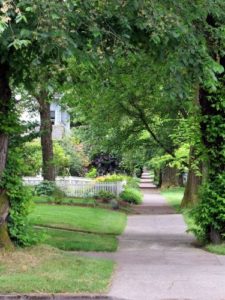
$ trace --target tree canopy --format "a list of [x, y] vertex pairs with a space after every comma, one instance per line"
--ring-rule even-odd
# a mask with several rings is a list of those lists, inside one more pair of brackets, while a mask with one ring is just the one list
[[[22, 87], [38, 99], [44, 109], [39, 111], [49, 117], [49, 101], [57, 90], [64, 94], [63, 101], [70, 106], [74, 121], [78, 124], [94, 154], [105, 150], [110, 155], [118, 154], [121, 158], [125, 152], [129, 158], [133, 156], [133, 168], [138, 159], [143, 162], [155, 157], [155, 162], [171, 162], [182, 170], [184, 166], [202, 177], [203, 191], [196, 212], [196, 221], [199, 226], [198, 234], [206, 239], [211, 239], [211, 233], [216, 231], [221, 238], [224, 232], [224, 223], [223, 219], [224, 207], [225, 158], [224, 129], [225, 117], [224, 110], [225, 26], [225, 4], [223, 0], [176, 1], [152, 0], [131, 0], [55, 1], [1, 0], [0, 5], [0, 119], [0, 171], [1, 185], [0, 196], [3, 200], [3, 222], [0, 226], [0, 244], [5, 242], [1, 239], [1, 230], [7, 232], [7, 218], [10, 206], [15, 202], [10, 202], [13, 188], [7, 168], [11, 168], [9, 146], [13, 158], [20, 155], [14, 140], [21, 139], [22, 128], [16, 116], [15, 88]], [[51, 130], [43, 125], [43, 131], [49, 130], [49, 134], [43, 142], [43, 146], [49, 142]], [[190, 148], [189, 161], [186, 155]], [[18, 199], [23, 198], [25, 194], [21, 194]], [[18, 169], [17, 175], [22, 175]]]

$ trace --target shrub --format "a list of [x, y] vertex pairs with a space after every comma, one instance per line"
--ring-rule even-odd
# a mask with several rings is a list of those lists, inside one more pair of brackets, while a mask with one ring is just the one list
[[113, 175], [107, 174], [109, 175], [97, 177], [96, 180], [98, 182], [116, 182], [126, 180], [127, 176], [122, 174], [111, 174]]
[[56, 187], [55, 182], [52, 182], [50, 181], [45, 180], [43, 181], [35, 187], [35, 191], [36, 195], [40, 196], [44, 195], [48, 196], [52, 196], [53, 192], [54, 192], [55, 188]]
[[102, 153], [98, 153], [92, 156], [92, 160], [91, 165], [97, 169], [98, 173], [98, 174], [103, 175], [115, 172], [116, 173], [117, 173], [121, 170], [120, 165], [121, 161], [120, 158], [113, 154], [100, 152]]
[[[83, 147], [75, 137], [66, 137], [61, 141], [54, 141], [53, 144], [54, 158], [53, 163], [55, 167], [57, 175], [64, 176], [72, 175], [73, 176], [83, 176], [84, 170], [89, 164], [88, 158], [84, 152]], [[34, 176], [39, 174], [42, 164], [41, 144], [40, 139], [36, 139], [30, 142], [26, 142], [23, 148], [24, 149], [22, 158], [24, 162], [23, 173], [24, 176]]]
[[85, 177], [90, 178], [96, 178], [97, 174], [97, 169], [96, 168], [92, 168], [85, 176]]
[[56, 186], [55, 182], [52, 182], [50, 181], [45, 180], [43, 181], [35, 187], [35, 191], [36, 195], [41, 196], [52, 196], [53, 198], [58, 200], [64, 197], [65, 197], [65, 193], [59, 188]]
[[54, 198], [59, 200], [60, 199], [64, 198], [66, 195], [59, 187], [55, 186], [55, 188], [52, 195]]
[[101, 190], [95, 195], [96, 200], [97, 199], [102, 199], [107, 201], [115, 198], [115, 195], [112, 193], [107, 191]]
[[139, 178], [135, 177], [130, 177], [128, 175], [126, 179], [127, 183], [127, 187], [132, 188], [138, 189], [139, 188], [140, 180]]
[[225, 184], [225, 177], [223, 174], [219, 174], [213, 182], [209, 182], [203, 186], [202, 186], [200, 194], [201, 199], [195, 208], [191, 212], [194, 220], [195, 226], [190, 229], [197, 237], [201, 241], [207, 243], [212, 239], [211, 234], [212, 231], [215, 231], [220, 237], [224, 239], [225, 227], [225, 192], [224, 188]]
[[120, 194], [120, 198], [125, 201], [129, 203], [138, 204], [142, 203], [142, 201], [143, 197], [141, 192], [137, 189], [133, 188], [128, 188], [128, 187]]
[[126, 181], [128, 187], [134, 188], [138, 188], [139, 187], [140, 179], [136, 177], [133, 177], [122, 174], [111, 174], [113, 175], [107, 174], [109, 175], [97, 177], [96, 180], [98, 182], [113, 182]]

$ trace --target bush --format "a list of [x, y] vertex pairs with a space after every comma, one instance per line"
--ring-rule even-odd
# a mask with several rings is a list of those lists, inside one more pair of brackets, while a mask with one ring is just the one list
[[96, 168], [92, 168], [85, 176], [85, 177], [90, 178], [96, 178], [97, 174], [97, 169]]
[[[66, 137], [61, 141], [54, 141], [53, 144], [54, 157], [53, 164], [56, 170], [56, 174], [62, 176], [66, 176], [70, 175], [75, 176], [83, 176], [84, 170], [89, 164], [88, 158], [84, 152], [82, 144], [79, 144], [75, 137]], [[35, 176], [40, 173], [40, 170], [42, 166], [42, 162], [41, 145], [40, 139], [36, 139], [30, 142], [26, 142], [23, 148], [24, 149], [22, 158], [24, 162], [23, 172], [23, 176]]]
[[56, 186], [55, 182], [52, 182], [50, 181], [45, 180], [43, 181], [35, 187], [35, 194], [39, 196], [52, 196], [54, 198], [59, 200], [60, 199], [64, 197], [65, 197], [65, 193], [59, 188]]
[[28, 142], [26, 142], [23, 146], [23, 150], [22, 159], [24, 160], [23, 175], [26, 176], [35, 176], [40, 173], [40, 172], [42, 165], [42, 161], [41, 144], [39, 139], [35, 139], [35, 140]]
[[35, 191], [36, 195], [40, 196], [44, 195], [48, 196], [52, 196], [53, 193], [56, 187], [55, 182], [52, 182], [50, 181], [45, 180], [43, 181], [35, 187]]
[[135, 177], [130, 177], [128, 175], [126, 179], [127, 183], [127, 187], [132, 188], [138, 189], [139, 188], [140, 180], [139, 178]]
[[96, 180], [98, 182], [113, 182], [126, 181], [128, 187], [134, 188], [138, 188], [139, 187], [140, 179], [136, 177], [133, 177], [122, 174], [111, 174], [113, 175], [107, 174], [109, 175], [97, 177]]
[[96, 200], [97, 199], [102, 199], [108, 201], [115, 198], [115, 195], [112, 193], [107, 191], [101, 190], [95, 195]]
[[98, 182], [115, 182], [122, 181], [127, 179], [127, 176], [122, 174], [111, 174], [113, 175], [107, 174], [109, 175], [97, 177], [96, 180]]
[[141, 204], [142, 202], [143, 196], [141, 192], [137, 189], [133, 188], [128, 188], [128, 187], [120, 194], [120, 198], [125, 201], [129, 203], [137, 204]]
[[225, 184], [225, 174], [218, 174], [214, 181], [206, 183], [201, 189], [200, 196], [201, 200], [197, 205], [191, 212], [194, 220], [195, 226], [190, 229], [197, 237], [201, 241], [207, 243], [212, 239], [211, 234], [212, 231], [216, 232], [222, 239], [224, 239], [225, 229], [225, 192], [224, 188]]

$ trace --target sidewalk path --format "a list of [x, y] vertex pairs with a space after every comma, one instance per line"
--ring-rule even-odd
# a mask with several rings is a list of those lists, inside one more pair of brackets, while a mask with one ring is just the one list
[[220, 300], [225, 299], [225, 257], [208, 253], [200, 249], [193, 247], [194, 237], [186, 232], [186, 226], [181, 215], [175, 213], [166, 203], [164, 198], [154, 186], [151, 181], [148, 175], [144, 173], [142, 177], [141, 187], [144, 194], [144, 200], [143, 205], [136, 209], [137, 215], [129, 216], [127, 226], [125, 232], [120, 238], [120, 246], [118, 252], [112, 256], [117, 261], [118, 266], [109, 295], [115, 297], [132, 300], [179, 299]]

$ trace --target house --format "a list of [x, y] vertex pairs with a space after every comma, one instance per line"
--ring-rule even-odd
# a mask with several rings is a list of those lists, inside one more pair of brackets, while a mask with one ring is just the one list
[[[70, 117], [69, 113], [60, 106], [57, 102], [53, 102], [50, 106], [50, 113], [52, 125], [52, 138], [55, 140], [61, 140], [64, 136], [69, 134], [70, 132]], [[21, 116], [21, 120], [22, 120], [26, 122], [35, 122], [40, 125], [40, 116], [38, 111], [36, 107], [35, 111], [34, 109], [28, 110], [30, 109], [24, 110]], [[39, 131], [39, 125], [36, 129], [36, 131]]]
[[59, 140], [63, 138], [63, 136], [68, 135], [70, 132], [70, 116], [68, 112], [62, 109], [62, 108], [59, 104], [55, 103], [51, 103], [50, 108], [51, 119], [53, 128], [52, 134], [52, 138], [55, 140]]

